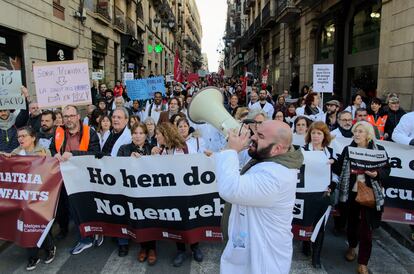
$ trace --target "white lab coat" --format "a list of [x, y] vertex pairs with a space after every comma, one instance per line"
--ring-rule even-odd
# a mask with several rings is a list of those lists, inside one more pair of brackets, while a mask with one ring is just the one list
[[[189, 154], [202, 153], [206, 150], [205, 143], [204, 139], [201, 137], [196, 137], [190, 136], [186, 141], [187, 146]], [[198, 138], [198, 142], [197, 140]]]
[[401, 144], [409, 145], [412, 139], [414, 139], [414, 111], [406, 114], [402, 116], [399, 122], [395, 128], [392, 135], [392, 138], [394, 142]]
[[222, 133], [214, 127], [211, 125], [207, 123], [203, 124], [196, 124], [195, 123], [194, 128], [200, 131], [201, 135], [204, 140], [204, 149], [206, 149], [210, 150], [214, 152], [217, 152], [224, 148], [226, 144], [226, 140]]
[[261, 108], [260, 101], [259, 101], [255, 103], [251, 106], [252, 111], [253, 110], [256, 109], [261, 110], [265, 112], [267, 116], [267, 118], [271, 120], [274, 112], [274, 108], [273, 105], [268, 102], [267, 101], [263, 108]]
[[264, 162], [254, 165], [243, 175], [239, 175], [239, 163], [237, 151], [232, 150], [225, 150], [215, 155], [217, 180], [219, 193], [221, 197], [232, 204], [228, 228], [229, 240], [221, 257], [220, 273], [225, 274], [288, 274], [290, 269], [292, 257], [292, 239], [291, 224], [293, 217], [297, 176], [297, 171], [272, 162]]

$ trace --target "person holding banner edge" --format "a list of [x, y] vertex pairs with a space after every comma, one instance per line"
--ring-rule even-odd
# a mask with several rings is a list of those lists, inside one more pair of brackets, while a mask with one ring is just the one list
[[[188, 154], [189, 152], [187, 145], [185, 141], [181, 136], [175, 126], [168, 122], [159, 125], [156, 129], [156, 135], [157, 141], [159, 146], [153, 147], [151, 153], [153, 155], [167, 155], [184, 154]], [[177, 253], [173, 260], [173, 267], [179, 267], [183, 264], [186, 259], [186, 247], [184, 243], [176, 242], [177, 249]], [[193, 255], [194, 261], [200, 262], [203, 260], [203, 256], [202, 252], [199, 247], [199, 242], [190, 245]]]
[[[56, 158], [59, 162], [65, 161], [73, 156], [86, 155], [96, 155], [100, 150], [99, 139], [96, 132], [87, 125], [82, 125], [79, 112], [77, 106], [69, 105], [63, 108], [63, 120], [64, 126], [56, 128], [54, 137], [52, 139], [50, 147], [51, 155]], [[79, 228], [80, 221], [76, 218], [77, 214], [70, 205], [65, 187], [63, 185], [60, 195], [56, 219], [60, 227], [60, 231], [56, 238], [64, 239], [68, 233], [69, 219], [69, 211], [75, 223], [77, 234], [78, 232], [79, 242], [71, 249], [71, 254], [75, 255], [80, 253], [84, 250], [91, 247], [94, 243], [98, 246], [102, 245], [103, 241], [103, 235], [98, 236], [95, 240], [90, 237], [81, 238]]]
[[[147, 140], [148, 129], [145, 124], [139, 123], [134, 125], [131, 129], [132, 139], [132, 143], [123, 145], [119, 149], [117, 155], [119, 157], [134, 157], [138, 158], [147, 155], [151, 155], [152, 146]], [[150, 241], [146, 242], [143, 242], [140, 244], [141, 248], [138, 254], [137, 258], [139, 262], [143, 262], [148, 259], [148, 265], [153, 265], [157, 262], [156, 251], [156, 241]]]
[[[328, 126], [322, 121], [312, 122], [305, 137], [305, 146], [302, 148], [306, 151], [323, 151], [329, 160], [327, 164], [331, 165], [335, 164], [333, 149], [329, 147], [331, 140], [330, 132]], [[323, 217], [330, 203], [330, 199], [329, 197], [335, 190], [338, 177], [331, 172], [331, 184], [327, 188], [321, 199], [314, 201], [318, 203], [319, 212], [315, 215], [314, 227], [321, 217]], [[312, 265], [316, 268], [321, 268], [320, 256], [324, 239], [325, 229], [324, 225], [322, 225], [317, 235], [315, 242], [312, 243]], [[309, 257], [311, 249], [311, 245], [309, 241], [303, 241], [302, 252]]]
[[[371, 254], [372, 244], [372, 230], [379, 227], [383, 210], [384, 200], [381, 183], [390, 173], [390, 168], [388, 156], [387, 157], [385, 166], [375, 170], [369, 169], [363, 169], [358, 172], [350, 169], [354, 161], [349, 153], [350, 148], [367, 149], [377, 151], [385, 151], [384, 147], [376, 144], [374, 130], [371, 124], [365, 121], [355, 123], [352, 129], [353, 135], [353, 142], [344, 148], [341, 155], [338, 159], [338, 163], [336, 173], [340, 174], [339, 183], [339, 202], [342, 203], [341, 208], [341, 214], [347, 210], [347, 219], [348, 223], [347, 230], [347, 236], [349, 247], [345, 255], [346, 261], [352, 261], [356, 259], [356, 254], [355, 249], [359, 242], [358, 263], [358, 273], [364, 274], [368, 274], [368, 262]], [[356, 200], [361, 183], [372, 189], [375, 205], [373, 208], [359, 204]]]
[[[36, 138], [36, 132], [33, 128], [29, 126], [25, 126], [17, 130], [17, 138], [20, 145], [9, 154], [8, 153], [4, 154], [6, 157], [10, 157], [14, 155], [27, 156], [51, 156], [49, 149], [40, 146]], [[53, 238], [50, 230], [44, 240], [40, 248], [35, 247], [27, 248], [28, 262], [26, 266], [26, 270], [29, 271], [34, 270], [40, 262], [39, 253], [40, 249], [44, 249], [46, 252], [46, 256], [44, 259], [44, 264], [50, 264], [54, 260], [56, 252], [56, 247], [54, 243]]]

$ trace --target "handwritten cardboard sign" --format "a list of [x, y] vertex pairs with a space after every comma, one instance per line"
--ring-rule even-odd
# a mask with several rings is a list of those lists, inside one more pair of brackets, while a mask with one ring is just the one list
[[0, 109], [4, 110], [5, 109], [25, 109], [26, 107], [25, 99], [21, 94], [21, 89], [22, 83], [21, 78], [21, 74], [20, 70], [7, 70], [3, 71], [0, 71]]
[[315, 92], [326, 93], [333, 93], [334, 73], [334, 68], [333, 64], [314, 64], [313, 67], [313, 89]]
[[85, 60], [73, 60], [71, 61], [52, 62], [33, 64], [33, 70], [38, 104], [40, 108], [48, 108], [69, 105], [86, 105], [91, 104], [90, 85], [88, 62]]
[[148, 99], [152, 98], [155, 92], [161, 92], [165, 96], [165, 88], [164, 79], [161, 75], [157, 77], [152, 77], [143, 79], [131, 80], [127, 80], [126, 83], [128, 96], [133, 100], [141, 100]]
[[102, 80], [104, 78], [104, 74], [103, 71], [94, 71], [96, 72], [92, 72], [92, 80]]
[[130, 80], [134, 80], [134, 73], [132, 72], [125, 72], [123, 76], [124, 81]]

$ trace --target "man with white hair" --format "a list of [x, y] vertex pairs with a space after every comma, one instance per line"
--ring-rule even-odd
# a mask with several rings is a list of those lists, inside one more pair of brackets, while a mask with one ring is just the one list
[[[128, 127], [129, 114], [126, 108], [122, 107], [117, 107], [113, 112], [111, 119], [112, 119], [112, 129], [105, 143], [102, 148], [102, 155], [113, 156], [113, 157], [117, 156], [119, 148], [123, 145], [129, 144], [132, 142], [132, 138], [131, 133]], [[121, 257], [127, 256], [129, 250], [128, 243], [128, 239], [118, 238], [118, 255]]]

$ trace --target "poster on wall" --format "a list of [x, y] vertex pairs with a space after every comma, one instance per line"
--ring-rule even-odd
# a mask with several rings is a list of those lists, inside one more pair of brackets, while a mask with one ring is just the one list
[[59, 107], [67, 105], [86, 105], [91, 104], [90, 87], [90, 82], [88, 64], [87, 60], [74, 60], [72, 61], [49, 62], [33, 64], [33, 69], [36, 92], [39, 107], [44, 108]]

